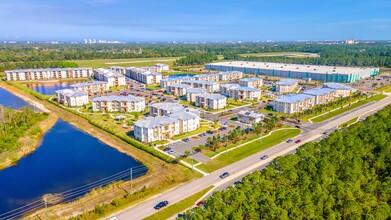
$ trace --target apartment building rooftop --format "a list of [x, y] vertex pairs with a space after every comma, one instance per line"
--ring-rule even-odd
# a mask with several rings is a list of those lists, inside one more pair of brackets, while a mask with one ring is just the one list
[[91, 68], [79, 67], [77, 68], [45, 68], [31, 69], [33, 68], [25, 69], [21, 69], [9, 70], [4, 71], [6, 72], [15, 73], [25, 71], [54, 71], [71, 70], [92, 70]]
[[137, 72], [144, 75], [161, 75], [160, 73], [146, 69], [142, 68], [132, 67], [127, 68], [125, 69], [129, 69], [135, 72]]
[[173, 123], [178, 122], [178, 120], [174, 118], [166, 116], [158, 116], [156, 117], [146, 117], [145, 119], [139, 120], [135, 122], [135, 126], [146, 128], [151, 128], [160, 127], [160, 126]]
[[260, 117], [258, 116], [264, 117], [265, 115], [261, 113], [259, 113], [252, 111], [251, 111], [242, 110], [237, 113], [240, 115], [244, 115], [250, 117], [255, 117], [253, 118], [258, 117]]
[[206, 93], [207, 92], [206, 89], [202, 88], [189, 88], [187, 91], [187, 93]]
[[244, 78], [239, 81], [241, 81], [250, 82], [262, 80], [262, 78], [259, 78], [254, 77], [250, 78]]
[[219, 83], [210, 81], [197, 80], [188, 80], [181, 82], [184, 83], [194, 83], [208, 85], [215, 85]]
[[344, 84], [338, 83], [324, 83], [323, 85], [327, 87], [328, 88], [339, 90], [356, 90], [350, 86]]
[[173, 84], [168, 86], [173, 87], [174, 87], [186, 89], [193, 88], [189, 85], [185, 84]]
[[216, 74], [223, 75], [227, 75], [237, 73], [242, 73], [239, 71], [223, 71], [225, 72], [220, 72]]
[[171, 78], [169, 77], [161, 79], [161, 81], [165, 81], [169, 82], [169, 81], [184, 80], [191, 80], [195, 78], [193, 77], [187, 76], [183, 76], [181, 77], [177, 77]]
[[74, 87], [81, 87], [95, 85], [103, 84], [107, 84], [107, 82], [103, 81], [90, 81], [92, 82], [88, 82], [76, 83], [69, 86]]
[[277, 85], [284, 86], [289, 86], [294, 85], [297, 81], [298, 80], [290, 79], [281, 79], [280, 81], [276, 82]]
[[117, 96], [114, 95], [110, 96], [103, 96], [92, 99], [92, 101], [110, 101], [127, 102], [137, 102], [144, 101], [144, 99], [139, 97], [131, 96], [133, 95], [123, 96]]
[[287, 94], [289, 95], [285, 95], [277, 97], [275, 100], [277, 102], [293, 103], [305, 100], [305, 99], [309, 99], [314, 98], [314, 96], [305, 94]]
[[193, 119], [199, 116], [201, 112], [195, 109], [189, 108], [184, 108], [183, 110], [175, 112], [175, 113], [169, 115], [169, 117], [171, 117], [180, 120], [186, 120]]
[[185, 108], [181, 105], [177, 103], [168, 102], [165, 102], [161, 103], [154, 103], [150, 105], [151, 107], [164, 110], [165, 111], [169, 111], [173, 113], [179, 111], [180, 111]]
[[238, 84], [222, 84], [221, 86], [230, 90], [246, 91], [254, 91], [252, 92], [260, 91], [260, 89], [248, 87], [243, 87]]
[[328, 94], [332, 92], [333, 92], [337, 91], [335, 89], [325, 88], [314, 88], [316, 89], [305, 90], [303, 93], [305, 94], [317, 96], [318, 95], [323, 95]]
[[55, 93], [59, 93], [65, 95], [69, 97], [75, 97], [88, 96], [88, 93], [85, 92], [77, 89], [63, 89], [61, 90], [56, 90]]
[[209, 99], [215, 100], [222, 99], [226, 99], [226, 97], [222, 95], [218, 94], [201, 94], [196, 96]]
[[114, 71], [102, 68], [97, 68], [99, 69], [95, 69], [95, 71], [107, 77], [108, 78], [119, 77], [123, 77], [123, 75], [117, 72], [114, 72]]

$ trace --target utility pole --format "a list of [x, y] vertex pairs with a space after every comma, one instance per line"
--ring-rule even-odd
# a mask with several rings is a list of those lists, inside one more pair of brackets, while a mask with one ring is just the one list
[[131, 193], [133, 193], [133, 168], [130, 169], [131, 185]]
[[47, 197], [44, 197], [45, 209], [45, 219], [48, 220], [48, 216], [47, 207]]

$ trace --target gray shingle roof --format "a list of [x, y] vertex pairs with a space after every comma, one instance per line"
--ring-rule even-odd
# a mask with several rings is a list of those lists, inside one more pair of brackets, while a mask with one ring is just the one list
[[144, 101], [144, 98], [136, 97], [131, 95], [125, 96], [116, 96], [112, 95], [114, 96], [103, 96], [92, 99], [92, 101], [108, 101], [129, 102], [139, 102]]
[[303, 92], [305, 94], [317, 96], [318, 95], [322, 95], [327, 94], [333, 92], [337, 91], [336, 90], [328, 88], [314, 88], [316, 89], [306, 90]]
[[153, 128], [168, 124], [172, 124], [173, 123], [178, 122], [178, 120], [170, 117], [164, 116], [158, 116], [156, 117], [147, 117], [144, 119], [136, 121], [134, 125], [139, 127], [146, 128]]
[[282, 79], [275, 84], [283, 86], [289, 86], [294, 85], [297, 81], [298, 80], [290, 79]]
[[314, 99], [315, 97], [311, 95], [303, 94], [287, 94], [289, 95], [280, 96], [275, 99], [276, 102], [291, 103], [293, 103], [305, 100], [306, 99]]

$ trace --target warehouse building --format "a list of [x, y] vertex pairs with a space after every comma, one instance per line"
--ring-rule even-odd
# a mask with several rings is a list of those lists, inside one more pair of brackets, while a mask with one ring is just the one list
[[354, 82], [360, 79], [378, 75], [379, 71], [379, 68], [362, 67], [346, 67], [324, 66], [296, 64], [273, 63], [257, 62], [237, 61], [230, 62], [223, 62], [206, 64], [205, 67], [207, 70], [222, 71], [240, 71], [246, 74], [252, 74], [269, 76], [300, 79], [308, 80], [308, 79], [321, 81], [322, 82], [342, 82], [346, 83], [350, 82]]

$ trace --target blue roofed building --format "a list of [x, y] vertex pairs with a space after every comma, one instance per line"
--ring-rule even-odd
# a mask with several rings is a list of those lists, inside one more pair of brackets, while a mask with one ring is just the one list
[[321, 104], [325, 104], [329, 102], [333, 101], [337, 98], [337, 94], [336, 90], [328, 88], [314, 88], [316, 89], [306, 90], [302, 93], [309, 95], [311, 95], [315, 97], [315, 105]]
[[287, 114], [291, 114], [299, 112], [302, 112], [315, 106], [315, 96], [310, 95], [306, 94], [290, 94], [286, 95], [280, 96], [275, 99], [273, 103], [273, 109], [278, 112], [286, 113]]
[[323, 86], [324, 88], [328, 88], [336, 90], [337, 96], [339, 97], [343, 97], [350, 96], [352, 92], [356, 91], [357, 90], [351, 87], [351, 86], [340, 83], [324, 83]]

